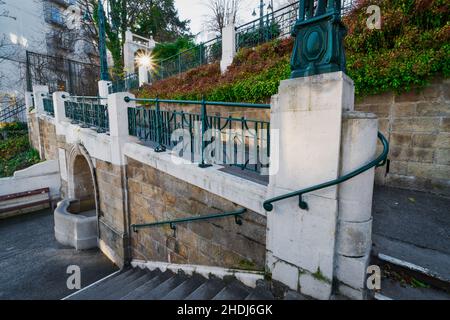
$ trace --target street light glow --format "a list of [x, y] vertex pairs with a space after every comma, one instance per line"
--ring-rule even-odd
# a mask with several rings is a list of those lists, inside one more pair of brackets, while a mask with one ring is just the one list
[[139, 53], [136, 58], [136, 61], [139, 67], [140, 66], [146, 67], [152, 69], [154, 68], [154, 62], [153, 58], [150, 53], [146, 52], [142, 52], [144, 53]]

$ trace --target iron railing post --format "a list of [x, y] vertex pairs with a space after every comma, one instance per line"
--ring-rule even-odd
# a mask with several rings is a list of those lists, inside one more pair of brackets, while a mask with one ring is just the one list
[[204, 151], [206, 147], [205, 134], [208, 128], [207, 112], [206, 107], [206, 102], [203, 95], [201, 103], [201, 113], [200, 117], [201, 123], [201, 162], [199, 165], [200, 168], [204, 168], [212, 166], [211, 164], [205, 164]]
[[165, 152], [166, 151], [166, 147], [162, 144], [162, 133], [161, 118], [160, 105], [159, 98], [156, 98], [155, 104], [156, 104], [155, 110], [156, 120], [156, 135], [157, 145], [155, 149], [154, 150], [159, 153], [161, 152]]

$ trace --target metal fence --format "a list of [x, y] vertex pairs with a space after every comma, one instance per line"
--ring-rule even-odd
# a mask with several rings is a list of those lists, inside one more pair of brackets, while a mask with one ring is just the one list
[[[230, 107], [264, 109], [270, 109], [270, 105], [264, 104], [231, 103], [223, 102], [172, 100], [148, 99], [129, 99], [125, 101], [137, 101], [140, 105], [128, 108], [129, 134], [136, 137], [154, 147], [157, 152], [177, 148], [177, 154], [184, 159], [196, 163], [203, 167], [213, 164], [219, 164], [227, 166], [236, 166], [242, 169], [260, 173], [263, 169], [268, 168], [268, 162], [270, 151], [270, 123], [266, 121], [248, 119], [244, 117], [221, 116], [217, 111], [222, 107]], [[198, 114], [175, 109], [161, 110], [161, 104], [172, 106], [196, 106], [200, 108]], [[214, 107], [214, 114], [208, 114], [207, 107]]]
[[[291, 35], [292, 28], [297, 20], [299, 7], [299, 1], [290, 4], [252, 21], [244, 24], [236, 28], [236, 42], [235, 40], [236, 51], [242, 48], [249, 47], [253, 47], [280, 37], [287, 37]], [[221, 59], [222, 49], [222, 38], [219, 37], [179, 53], [169, 58], [160, 61], [156, 69], [151, 76], [156, 80], [160, 80], [177, 75], [204, 64], [207, 64]], [[341, 9], [343, 15], [347, 14], [356, 4], [356, 0], [341, 0]]]
[[179, 74], [202, 65], [211, 63], [220, 60], [222, 56], [222, 41], [221, 37], [218, 37], [181, 52], [173, 56], [163, 60], [158, 63], [158, 66], [152, 76], [155, 79], [159, 80]]
[[299, 0], [296, 3], [290, 4], [264, 16], [263, 17], [252, 21], [236, 28], [236, 51], [245, 47], [252, 47], [280, 37], [285, 37], [291, 35], [291, 30], [297, 19], [299, 6]]
[[80, 96], [71, 96], [64, 102], [65, 108], [65, 114], [68, 119], [70, 119], [72, 124], [76, 124], [83, 128], [91, 128], [95, 130], [99, 133], [109, 133], [109, 118], [107, 105], [102, 103], [108, 98]]
[[90, 96], [97, 95], [97, 90], [100, 71], [99, 66], [92, 64], [84, 63], [60, 57], [52, 56], [26, 51], [26, 68], [27, 90], [32, 91], [33, 85], [48, 85], [50, 94], [57, 91], [64, 91], [68, 92], [72, 95], [81, 95]]
[[120, 92], [129, 92], [132, 90], [138, 89], [139, 87], [139, 77], [137, 73], [133, 73], [128, 75], [122, 79], [118, 79], [111, 82], [111, 84], [108, 89], [108, 90], [110, 94]]
[[48, 113], [49, 115], [54, 116], [54, 108], [53, 99], [50, 97], [44, 97], [43, 100], [44, 111]]

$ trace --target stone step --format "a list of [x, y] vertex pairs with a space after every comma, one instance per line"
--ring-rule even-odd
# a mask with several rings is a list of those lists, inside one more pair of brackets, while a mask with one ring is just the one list
[[174, 275], [174, 273], [168, 270], [166, 270], [163, 274], [160, 270], [156, 270], [156, 276], [142, 285], [138, 287], [132, 291], [128, 294], [122, 297], [121, 300], [136, 300], [140, 298], [142, 296], [146, 294]]
[[[186, 300], [274, 300], [275, 298], [271, 291], [271, 285], [265, 281], [259, 279], [255, 288], [248, 287], [233, 276], [224, 277], [223, 279], [213, 276], [208, 279], [198, 274], [187, 275], [180, 271], [177, 274], [169, 270], [163, 272], [159, 269], [154, 270], [135, 268], [125, 268], [120, 273], [114, 274], [84, 290], [69, 297], [68, 299], [75, 300]], [[293, 299], [299, 298], [292, 296]]]
[[422, 274], [428, 277], [444, 283], [450, 284], [450, 255], [444, 252], [421, 247], [395, 239], [391, 239], [387, 237], [377, 235], [373, 235], [374, 248], [373, 253], [376, 259], [394, 265]]
[[387, 278], [383, 278], [381, 282], [381, 291], [375, 294], [374, 298], [377, 300], [450, 300], [450, 294], [445, 292], [441, 290], [430, 287], [426, 288], [416, 288], [409, 286], [411, 285], [404, 284], [394, 279]]
[[275, 298], [273, 294], [268, 289], [261, 285], [257, 285], [252, 291], [245, 299], [246, 300], [275, 300]]
[[129, 268], [123, 270], [119, 273], [111, 277], [99, 282], [96, 284], [86, 289], [79, 292], [75, 295], [71, 296], [68, 300], [87, 300], [94, 299], [97, 293], [100, 298], [104, 293], [106, 291], [102, 290], [113, 282], [118, 280], [119, 281], [124, 278], [134, 273], [133, 269]]
[[188, 296], [184, 299], [187, 300], [209, 300], [211, 299], [219, 293], [225, 286], [226, 285], [223, 280], [219, 279], [215, 277], [211, 277], [209, 280], [198, 288]]
[[240, 282], [238, 280], [234, 280], [230, 283], [224, 288], [216, 295], [214, 296], [213, 300], [241, 300], [246, 298], [250, 293], [251, 289], [245, 286]]
[[195, 290], [207, 281], [207, 279], [202, 276], [197, 274], [193, 274], [191, 278], [185, 281], [171, 291], [165, 296], [161, 299], [164, 300], [183, 300]]
[[158, 286], [154, 288], [150, 291], [143, 295], [138, 298], [140, 300], [159, 300], [166, 295], [172, 290], [179, 286], [181, 283], [185, 282], [188, 278], [186, 275], [182, 274], [179, 274], [175, 275], [163, 282]]
[[146, 270], [143, 270], [144, 274], [140, 277], [134, 280], [118, 289], [113, 291], [109, 294], [105, 295], [103, 299], [108, 300], [116, 300], [121, 298], [128, 294], [136, 288], [137, 288], [146, 283], [152, 279], [159, 274], [161, 274], [155, 271]]

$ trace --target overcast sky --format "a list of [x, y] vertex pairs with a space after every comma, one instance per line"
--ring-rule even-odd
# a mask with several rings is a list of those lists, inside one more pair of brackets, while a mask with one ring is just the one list
[[[205, 31], [204, 23], [208, 14], [210, 14], [209, 10], [205, 4], [209, 0], [175, 0], [175, 5], [182, 19], [190, 19], [191, 21], [190, 27], [193, 34], [196, 34], [202, 32], [209, 33]], [[239, 14], [240, 19], [238, 25], [242, 23], [252, 21], [250, 20], [256, 19], [251, 15], [254, 9], [259, 7], [260, 0], [244, 0]], [[284, 2], [281, 0], [275, 0], [274, 5], [277, 9], [278, 3]], [[207, 35], [200, 37], [202, 38], [198, 40], [206, 40]], [[270, 0], [265, 0], [266, 4]], [[259, 13], [258, 9], [257, 11], [258, 15]]]

